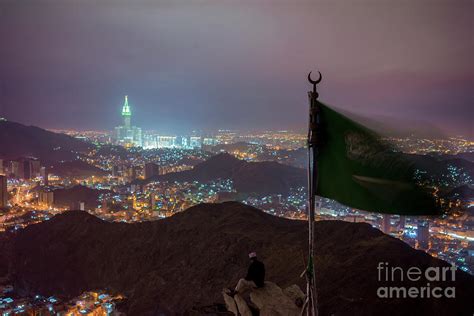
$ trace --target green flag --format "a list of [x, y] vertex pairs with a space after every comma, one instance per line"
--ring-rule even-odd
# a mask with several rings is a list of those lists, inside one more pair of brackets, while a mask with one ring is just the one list
[[329, 107], [317, 101], [320, 108], [320, 115], [322, 143], [319, 148], [318, 163], [318, 181], [317, 194], [323, 197], [333, 199], [347, 206], [367, 211], [376, 212], [409, 215], [441, 215], [443, 211], [436, 201], [433, 188], [423, 186], [416, 176], [420, 170], [415, 161], [407, 155], [397, 151], [389, 144], [383, 141], [380, 135]]

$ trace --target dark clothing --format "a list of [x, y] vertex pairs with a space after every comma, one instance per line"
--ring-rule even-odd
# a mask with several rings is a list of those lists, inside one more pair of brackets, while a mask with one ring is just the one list
[[265, 268], [264, 264], [256, 259], [252, 259], [252, 261], [248, 269], [247, 277], [246, 275], [245, 279], [249, 281], [254, 281], [254, 282], [257, 287], [263, 287], [264, 285], [265, 273]]

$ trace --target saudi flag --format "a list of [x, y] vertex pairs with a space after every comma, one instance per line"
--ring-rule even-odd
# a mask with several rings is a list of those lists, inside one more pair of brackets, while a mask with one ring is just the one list
[[382, 140], [380, 135], [320, 102], [316, 101], [320, 108], [320, 125], [322, 143], [319, 147], [318, 161], [318, 178], [317, 195], [333, 199], [347, 206], [367, 211], [405, 215], [439, 215], [444, 213], [436, 201], [435, 188], [423, 185], [419, 175], [421, 170], [416, 161], [409, 156], [398, 151], [394, 147]]

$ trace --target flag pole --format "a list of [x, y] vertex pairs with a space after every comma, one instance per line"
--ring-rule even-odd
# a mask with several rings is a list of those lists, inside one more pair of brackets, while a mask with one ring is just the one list
[[318, 316], [318, 305], [314, 263], [314, 241], [315, 233], [314, 229], [315, 217], [315, 200], [318, 182], [318, 171], [317, 158], [320, 141], [320, 111], [317, 99], [319, 97], [316, 86], [322, 79], [321, 73], [319, 72], [319, 77], [316, 81], [311, 78], [311, 71], [308, 75], [308, 80], [313, 86], [313, 91], [308, 91], [309, 105], [310, 105], [309, 112], [308, 137], [307, 143], [308, 149], [308, 236], [308, 263], [306, 271], [307, 286], [305, 307], [302, 312], [306, 309], [306, 316]]

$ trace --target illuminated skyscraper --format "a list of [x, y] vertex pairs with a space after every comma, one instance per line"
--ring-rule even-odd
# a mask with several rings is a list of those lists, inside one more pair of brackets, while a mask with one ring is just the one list
[[7, 206], [8, 199], [7, 184], [7, 177], [2, 175], [0, 175], [0, 209], [6, 208]]
[[125, 96], [124, 106], [123, 104], [122, 111], [123, 125], [115, 128], [116, 132], [116, 143], [123, 146], [128, 147], [143, 147], [142, 140], [142, 132], [141, 128], [131, 125], [131, 119], [132, 113], [128, 101], [128, 96]]
[[124, 104], [122, 110], [122, 116], [124, 120], [124, 127], [129, 128], [131, 127], [131, 113], [130, 108], [128, 102], [128, 97], [126, 94]]

